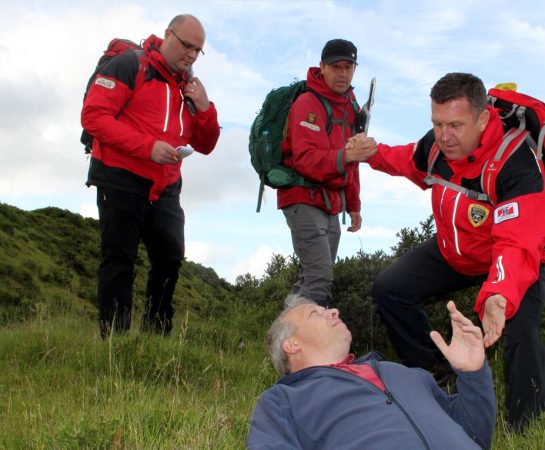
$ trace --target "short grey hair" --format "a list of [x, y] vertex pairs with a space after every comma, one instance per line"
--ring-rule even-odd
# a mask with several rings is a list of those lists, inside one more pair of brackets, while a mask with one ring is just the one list
[[267, 350], [273, 366], [280, 376], [283, 376], [290, 373], [291, 369], [287, 354], [283, 351], [283, 344], [285, 340], [297, 332], [297, 327], [292, 323], [285, 319], [286, 314], [296, 307], [303, 304], [315, 304], [317, 303], [303, 296], [297, 295], [289, 295], [284, 302], [285, 308], [275, 320], [269, 329], [267, 335]]

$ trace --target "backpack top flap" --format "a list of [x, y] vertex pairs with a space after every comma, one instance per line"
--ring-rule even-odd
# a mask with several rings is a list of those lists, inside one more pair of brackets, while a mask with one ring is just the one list
[[513, 128], [525, 129], [529, 132], [534, 145], [540, 158], [543, 153], [543, 143], [545, 132], [545, 103], [528, 95], [517, 92], [513, 90], [505, 90], [493, 88], [488, 91], [489, 104], [497, 109], [504, 126], [506, 132]]

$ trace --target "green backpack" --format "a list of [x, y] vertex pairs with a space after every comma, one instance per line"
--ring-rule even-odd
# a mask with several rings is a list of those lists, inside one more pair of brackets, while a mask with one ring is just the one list
[[[331, 106], [328, 100], [306, 86], [306, 81], [300, 80], [289, 85], [273, 89], [266, 97], [260, 111], [252, 124], [249, 139], [249, 149], [252, 165], [259, 176], [260, 182], [256, 213], [260, 210], [265, 185], [275, 188], [286, 188], [298, 186], [315, 188], [317, 184], [306, 180], [293, 169], [283, 165], [283, 161], [280, 142], [287, 136], [287, 119], [289, 111], [297, 97], [304, 92], [311, 92], [320, 100], [327, 114], [326, 133], [330, 134], [333, 123], [333, 114]], [[356, 122], [355, 126], [356, 132], [362, 131], [364, 122], [361, 110], [354, 100], [353, 104], [356, 114]], [[326, 205], [328, 200], [326, 196]]]

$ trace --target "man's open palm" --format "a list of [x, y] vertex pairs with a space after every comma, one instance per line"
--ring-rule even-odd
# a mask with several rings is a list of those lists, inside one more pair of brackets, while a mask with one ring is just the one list
[[463, 314], [458, 311], [454, 302], [449, 300], [447, 307], [451, 317], [452, 331], [452, 336], [450, 345], [448, 345], [440, 334], [436, 330], [430, 333], [431, 338], [453, 368], [462, 371], [474, 371], [479, 370], [483, 366], [485, 359], [485, 352], [483, 336], [481, 329], [473, 324], [470, 319], [466, 318]]

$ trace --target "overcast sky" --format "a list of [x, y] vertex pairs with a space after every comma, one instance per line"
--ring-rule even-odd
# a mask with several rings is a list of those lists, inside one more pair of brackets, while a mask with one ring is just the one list
[[[519, 91], [545, 99], [545, 5], [542, 0], [493, 0], [281, 1], [206, 1], [44, 0], [0, 1], [0, 201], [26, 210], [54, 206], [97, 218], [94, 189], [85, 186], [88, 161], [79, 142], [81, 129], [79, 121], [83, 90], [100, 54], [114, 36], [139, 41], [153, 33], [162, 37], [169, 20], [179, 13], [192, 13], [201, 20], [208, 34], [203, 55], [193, 67], [218, 110], [222, 134], [214, 152], [207, 157], [195, 153], [184, 161], [182, 203], [186, 213], [186, 258], [213, 268], [221, 277], [233, 282], [238, 274], [251, 273], [260, 278], [273, 253], [292, 254], [291, 238], [282, 213], [276, 209], [276, 192], [268, 189], [261, 213], [255, 214], [258, 180], [248, 160], [248, 130], [268, 90], [306, 76], [307, 68], [318, 64], [323, 43], [336, 37], [352, 40], [357, 47], [359, 64], [353, 82], [361, 104], [365, 101], [372, 76], [377, 78], [377, 90], [369, 133], [385, 144], [399, 144], [417, 141], [430, 127], [429, 90], [436, 80], [449, 71], [471, 72], [481, 77], [488, 88], [505, 81], [518, 82]], [[355, 234], [343, 231], [339, 257], [353, 256], [359, 249], [369, 253], [382, 249], [388, 252], [397, 241], [395, 233], [404, 227], [415, 227], [431, 213], [428, 192], [422, 192], [407, 181], [374, 172], [362, 164], [361, 169], [363, 229]]]

